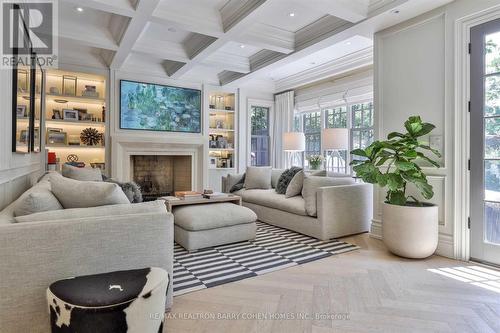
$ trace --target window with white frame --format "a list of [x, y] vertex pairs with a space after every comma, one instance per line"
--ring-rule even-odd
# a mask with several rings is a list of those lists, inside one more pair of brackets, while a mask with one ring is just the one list
[[307, 158], [312, 155], [321, 155], [321, 131], [322, 127], [321, 122], [321, 111], [307, 113], [303, 115], [303, 130], [305, 138], [305, 156], [304, 163], [307, 168], [308, 164]]
[[269, 116], [270, 107], [252, 106], [250, 118], [251, 118], [251, 166], [270, 166], [270, 143], [269, 120]]
[[[340, 107], [322, 109], [324, 113], [325, 119], [325, 128], [348, 128], [348, 112], [346, 106], [338, 106]], [[338, 173], [347, 173], [348, 169], [347, 150], [339, 150], [337, 151], [326, 151], [325, 154], [326, 161], [325, 166], [328, 171], [332, 171]]]
[[351, 130], [352, 144], [352, 149], [365, 148], [373, 142], [374, 134], [373, 123], [374, 125], [373, 112], [373, 102], [366, 102], [368, 103], [355, 104], [351, 106], [352, 126]]
[[[319, 111], [307, 112], [294, 116], [294, 131], [304, 131], [306, 142], [306, 146], [305, 157], [317, 154], [323, 154], [321, 142], [321, 130], [324, 128], [349, 128], [350, 138], [350, 149], [365, 148], [373, 142], [374, 136], [374, 111], [372, 101], [368, 101], [354, 104], [323, 108]], [[329, 151], [324, 154], [327, 160], [325, 164], [329, 172], [348, 173], [350, 160], [348, 151]], [[308, 167], [307, 160], [304, 160], [304, 167]]]

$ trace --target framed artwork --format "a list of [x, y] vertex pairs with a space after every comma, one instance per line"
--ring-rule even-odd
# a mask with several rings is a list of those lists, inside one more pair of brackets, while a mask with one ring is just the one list
[[201, 133], [201, 90], [178, 87], [149, 83], [146, 83], [124, 80], [120, 80], [120, 129], [143, 130], [171, 132]]
[[67, 134], [66, 132], [62, 132], [48, 131], [47, 134], [47, 143], [50, 145], [58, 145], [62, 146], [67, 145]]
[[52, 119], [62, 119], [61, 113], [60, 110], [54, 109], [51, 111], [53, 112]]
[[63, 95], [74, 96], [76, 96], [77, 80], [77, 76], [63, 75]]
[[218, 158], [216, 157], [209, 157], [209, 167], [210, 169], [214, 169], [217, 168], [218, 160]]
[[64, 120], [73, 121], [78, 121], [79, 119], [79, 111], [70, 109], [63, 109], [63, 118]]
[[27, 111], [26, 105], [18, 105], [16, 109], [16, 114], [17, 118], [26, 118], [27, 116], [26, 109]]

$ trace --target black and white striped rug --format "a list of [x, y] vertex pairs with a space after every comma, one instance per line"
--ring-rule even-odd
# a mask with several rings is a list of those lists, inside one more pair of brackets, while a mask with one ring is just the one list
[[277, 270], [283, 269], [338, 254], [358, 249], [355, 245], [335, 240], [323, 241], [261, 222], [257, 222], [257, 234], [255, 240], [224, 245], [189, 253], [179, 245], [175, 243], [174, 254], [174, 265], [173, 278], [174, 296], [231, 282], [268, 273]]

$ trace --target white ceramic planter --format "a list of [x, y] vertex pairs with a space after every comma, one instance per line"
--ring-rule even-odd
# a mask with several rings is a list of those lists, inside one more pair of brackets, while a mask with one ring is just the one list
[[438, 206], [426, 206], [422, 207], [406, 206], [401, 206], [383, 203], [383, 221], [382, 225], [383, 239], [384, 243], [391, 252], [399, 256], [416, 259], [425, 258], [433, 254], [437, 248], [438, 240]]

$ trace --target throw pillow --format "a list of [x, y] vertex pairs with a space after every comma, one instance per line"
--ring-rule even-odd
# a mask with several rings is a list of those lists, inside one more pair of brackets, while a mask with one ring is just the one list
[[317, 192], [319, 188], [324, 187], [343, 185], [349, 185], [354, 183], [354, 179], [345, 177], [339, 178], [328, 177], [318, 176], [306, 176], [303, 182], [302, 195], [304, 199], [305, 203], [306, 212], [311, 216], [317, 216]]
[[271, 188], [271, 181], [272, 167], [247, 167], [244, 186], [247, 189], [267, 189]]
[[236, 178], [234, 177], [236, 176], [228, 175], [228, 184], [232, 184], [232, 185], [229, 190], [230, 193], [232, 193], [240, 190], [244, 188], [246, 175], [244, 172], [243, 176], [239, 177], [239, 180], [236, 181], [236, 184], [232, 178]]
[[140, 187], [137, 183], [133, 182], [120, 182], [111, 178], [106, 178], [105, 182], [114, 183], [120, 186], [122, 190], [125, 194], [130, 202], [131, 203], [139, 203], [143, 202], [143, 199]]
[[303, 169], [296, 167], [291, 167], [291, 168], [284, 171], [281, 175], [277, 183], [276, 188], [276, 192], [279, 194], [285, 194], [288, 186], [291, 181], [295, 175], [297, 173], [301, 171]]
[[78, 168], [67, 164], [63, 164], [62, 169], [62, 175], [67, 178], [83, 181], [102, 181], [102, 173], [100, 169], [96, 168]]
[[19, 201], [16, 201], [14, 208], [14, 214], [16, 217], [21, 216], [28, 215], [40, 212], [59, 210], [63, 209], [62, 205], [50, 190], [46, 189], [41, 189], [29, 193], [25, 196]]
[[285, 197], [288, 198], [296, 196], [301, 194], [303, 185], [304, 178], [304, 174], [303, 170], [301, 170], [295, 174], [288, 185], [286, 189]]
[[282, 174], [286, 169], [272, 169], [271, 182], [271, 186], [272, 188], [276, 188], [277, 184], [279, 179]]
[[65, 209], [72, 208], [81, 208], [120, 204], [126, 204], [130, 203], [127, 197], [122, 190], [119, 185], [105, 182], [84, 181], [80, 181], [62, 177], [58, 178], [57, 177], [50, 180], [53, 193]]

